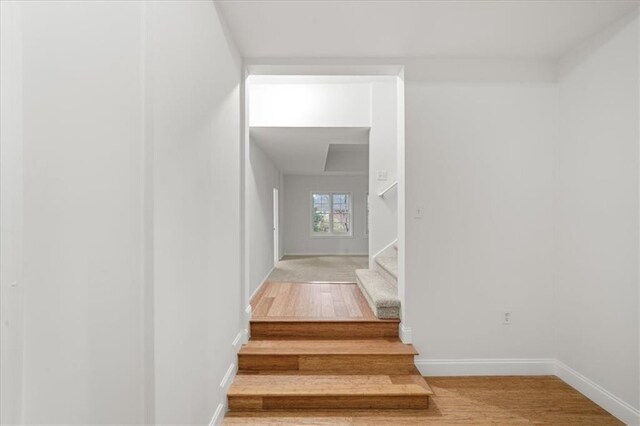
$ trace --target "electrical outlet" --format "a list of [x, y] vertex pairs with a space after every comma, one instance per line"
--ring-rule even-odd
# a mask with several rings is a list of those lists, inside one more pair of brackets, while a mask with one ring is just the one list
[[511, 325], [513, 321], [513, 317], [512, 312], [511, 310], [505, 310], [503, 311], [502, 312], [502, 324], [505, 325]]

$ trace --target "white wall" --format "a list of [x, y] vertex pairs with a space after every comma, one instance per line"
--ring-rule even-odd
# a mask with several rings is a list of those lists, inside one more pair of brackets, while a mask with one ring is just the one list
[[[554, 373], [629, 424], [637, 424], [640, 403], [638, 338], [639, 154], [639, 34], [637, 17], [629, 16], [576, 49], [561, 61], [558, 81], [548, 71], [548, 64], [511, 70], [507, 61], [497, 66], [471, 62], [463, 74], [447, 80], [445, 73], [433, 75], [408, 67], [406, 89], [406, 171], [407, 175], [406, 250], [406, 324], [413, 327], [413, 341], [421, 352], [417, 362], [424, 374], [550, 374]], [[502, 326], [502, 313], [506, 308], [513, 312], [513, 325]], [[423, 219], [413, 217], [417, 206], [425, 207]], [[499, 71], [490, 75], [485, 72], [489, 67]]]
[[309, 82], [308, 79], [293, 76], [287, 78], [288, 84], [267, 79], [260, 82], [252, 82], [250, 88], [250, 95], [249, 114], [250, 126], [305, 127], [331, 126], [336, 127], [369, 127], [371, 120], [370, 98], [371, 96], [370, 85], [364, 81], [356, 82], [340, 81], [333, 77], [325, 78], [326, 83], [314, 82]]
[[[50, 424], [205, 424], [224, 409], [226, 386], [231, 375], [240, 333], [240, 60], [223, 27], [213, 2], [2, 2], [2, 325], [11, 332], [2, 334], [2, 422]], [[21, 332], [20, 293], [24, 293], [24, 337]]]
[[[248, 178], [246, 182], [246, 188], [248, 199], [247, 207], [250, 235], [251, 235], [249, 260], [250, 264], [250, 290], [252, 295], [274, 267], [273, 212], [273, 188], [279, 189], [279, 198], [283, 198], [281, 182], [281, 174], [263, 150], [255, 143], [250, 144], [250, 162], [248, 170]], [[283, 255], [283, 241], [279, 237], [279, 248], [278, 259]], [[282, 206], [280, 202], [280, 220], [282, 217]]]
[[22, 387], [23, 285], [21, 273], [22, 217], [22, 158], [21, 93], [22, 87], [21, 52], [20, 47], [21, 39], [19, 10], [13, 2], [0, 2], [0, 93], [2, 93], [0, 111], [0, 232], [1, 236], [0, 257], [0, 379], [0, 424], [14, 424], [20, 421]]
[[[284, 240], [284, 246], [285, 254], [368, 254], [368, 238], [364, 235], [365, 229], [367, 180], [367, 176], [334, 176], [284, 175], [284, 208], [280, 210], [283, 216]], [[312, 191], [352, 191], [353, 215], [353, 237], [311, 237], [311, 195]]]
[[[479, 371], [456, 370], [456, 363], [462, 362], [463, 369], [469, 367], [468, 359], [533, 359], [553, 357], [553, 212], [552, 183], [557, 121], [557, 91], [553, 82], [510, 83], [490, 82], [435, 82], [407, 81], [406, 86], [406, 322], [413, 330], [413, 340], [420, 353], [421, 369], [424, 374], [473, 374]], [[502, 309], [513, 310], [513, 325], [502, 326]], [[524, 374], [536, 366], [524, 363], [515, 374]], [[418, 205], [424, 207], [423, 219], [416, 219], [413, 212]], [[504, 365], [492, 368], [495, 372]]]
[[[557, 183], [556, 189], [557, 223], [556, 315], [555, 332], [558, 360], [594, 382], [637, 410], [640, 409], [638, 298], [639, 215], [638, 202], [639, 136], [639, 110], [638, 17], [632, 21], [628, 19], [608, 30], [563, 59], [559, 81], [560, 105], [560, 142], [558, 150]], [[640, 419], [629, 411], [625, 421], [636, 424]], [[615, 404], [604, 407], [615, 409]]]
[[154, 152], [155, 250], [155, 422], [161, 424], [208, 424], [218, 404], [224, 402], [226, 389], [220, 385], [227, 370], [235, 360], [232, 343], [240, 329], [240, 138], [239, 103], [241, 70], [237, 53], [228, 41], [213, 2], [153, 2], [148, 5], [147, 27], [149, 56], [146, 66], [151, 73], [149, 83], [150, 99], [148, 107], [152, 118], [151, 132]]
[[144, 422], [142, 280], [142, 110], [143, 86], [141, 77], [142, 11], [139, 3], [24, 2], [19, 5], [22, 14], [24, 153], [24, 234], [23, 261], [25, 311], [23, 422], [43, 424], [135, 424]]

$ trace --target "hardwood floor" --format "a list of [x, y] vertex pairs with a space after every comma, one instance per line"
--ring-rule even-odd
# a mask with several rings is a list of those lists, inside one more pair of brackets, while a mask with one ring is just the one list
[[427, 383], [415, 367], [413, 357], [418, 353], [413, 346], [403, 344], [398, 337], [398, 320], [380, 320], [375, 317], [355, 284], [283, 283], [266, 283], [252, 302], [251, 339], [238, 353], [238, 373], [228, 392], [229, 411], [223, 423], [229, 425], [403, 425], [426, 424], [499, 424], [609, 425], [622, 423], [556, 377], [465, 377], [429, 378]]
[[277, 320], [282, 319], [302, 321], [317, 320], [370, 320], [379, 321], [372, 312], [356, 284], [331, 284], [266, 282], [252, 304], [253, 320]]
[[446, 425], [507, 425], [530, 424], [563, 425], [623, 425], [617, 419], [557, 378], [552, 376], [534, 377], [429, 377], [428, 381], [434, 392], [428, 410], [278, 410], [260, 412], [250, 411], [230, 411], [224, 421], [224, 425], [418, 425], [423, 424]]
[[272, 373], [277, 372], [301, 374], [320, 374], [326, 372], [333, 374], [415, 374], [414, 357], [417, 353], [413, 347], [392, 339], [369, 339], [363, 340], [251, 340], [238, 355], [238, 369], [244, 374], [259, 373], [266, 370]]
[[266, 283], [252, 302], [253, 315], [250, 322], [251, 340], [242, 347], [238, 355], [239, 370], [227, 394], [229, 413], [252, 411], [265, 413], [294, 407], [299, 410], [338, 409], [427, 409], [432, 391], [415, 367], [413, 359], [417, 353], [412, 345], [404, 345], [398, 338], [398, 320], [380, 320], [374, 316], [356, 284], [296, 283]]

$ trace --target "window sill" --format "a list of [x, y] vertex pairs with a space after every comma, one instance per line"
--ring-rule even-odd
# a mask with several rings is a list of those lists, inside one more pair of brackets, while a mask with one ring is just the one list
[[311, 234], [310, 237], [313, 238], [317, 238], [324, 239], [322, 238], [335, 239], [346, 239], [353, 238], [353, 234], [329, 234], [325, 235], [319, 234]]

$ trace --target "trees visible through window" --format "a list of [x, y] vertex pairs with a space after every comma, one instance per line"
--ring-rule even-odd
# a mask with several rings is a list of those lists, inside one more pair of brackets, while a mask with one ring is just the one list
[[312, 195], [312, 234], [320, 236], [352, 236], [352, 223], [351, 194], [343, 192], [314, 192]]

